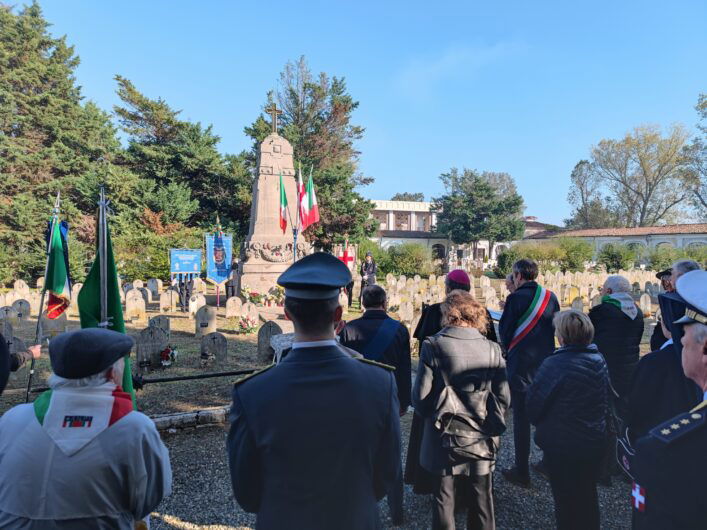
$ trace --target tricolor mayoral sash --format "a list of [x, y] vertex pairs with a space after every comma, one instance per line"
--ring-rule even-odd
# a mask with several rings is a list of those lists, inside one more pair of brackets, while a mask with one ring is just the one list
[[538, 323], [548, 304], [552, 293], [538, 284], [536, 290], [534, 297], [530, 305], [524, 314], [520, 317], [513, 337], [508, 349], [510, 351], [522, 341]]
[[35, 416], [43, 429], [65, 455], [71, 456], [79, 451], [101, 433], [133, 410], [131, 397], [114, 384], [107, 382], [99, 386], [74, 388], [70, 387], [60, 387], [43, 393], [34, 402]]

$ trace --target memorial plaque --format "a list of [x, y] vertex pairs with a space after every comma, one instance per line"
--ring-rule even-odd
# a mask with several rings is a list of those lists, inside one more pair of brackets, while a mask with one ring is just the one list
[[226, 318], [236, 318], [240, 317], [242, 309], [243, 301], [238, 297], [229, 297], [226, 302]]
[[216, 332], [212, 332], [202, 337], [200, 349], [202, 367], [212, 363], [213, 362], [219, 365], [224, 364], [227, 359], [227, 340], [223, 334]]
[[258, 343], [257, 358], [259, 362], [272, 362], [274, 357], [275, 352], [271, 345], [271, 338], [275, 335], [282, 334], [282, 330], [276, 322], [272, 321], [269, 321], [262, 325], [258, 333]]
[[211, 333], [217, 332], [217, 312], [215, 307], [203, 305], [196, 311], [195, 318], [195, 337], [199, 338]]

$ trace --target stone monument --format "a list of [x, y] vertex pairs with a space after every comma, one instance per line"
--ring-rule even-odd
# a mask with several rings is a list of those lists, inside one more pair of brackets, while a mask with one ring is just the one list
[[[272, 131], [259, 146], [257, 161], [257, 176], [253, 185], [253, 197], [248, 235], [242, 249], [242, 262], [238, 278], [238, 293], [245, 286], [257, 292], [265, 293], [276, 284], [277, 277], [293, 262], [293, 240], [292, 223], [288, 220], [285, 232], [281, 230], [279, 222], [280, 192], [279, 188], [281, 175], [293, 221], [297, 211], [297, 203], [293, 149], [290, 143], [277, 133], [277, 116], [282, 113], [274, 104], [265, 109], [272, 117]], [[308, 253], [309, 247], [302, 237], [297, 246], [299, 256]]]

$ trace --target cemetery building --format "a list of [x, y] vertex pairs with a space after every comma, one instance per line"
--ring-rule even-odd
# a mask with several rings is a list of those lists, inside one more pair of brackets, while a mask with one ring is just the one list
[[586, 229], [578, 230], [545, 230], [536, 232], [525, 237], [526, 240], [544, 241], [559, 237], [573, 237], [580, 238], [590, 243], [597, 254], [606, 243], [615, 243], [633, 245], [647, 249], [665, 248], [687, 249], [707, 245], [707, 224], [680, 224], [656, 226], [625, 228]]
[[[437, 215], [433, 210], [431, 202], [396, 201], [388, 200], [372, 200], [375, 206], [372, 215], [377, 222], [377, 232], [371, 239], [379, 244], [383, 249], [405, 243], [417, 243], [431, 249], [435, 258], [447, 260], [454, 266], [465, 266], [469, 261], [494, 262], [499, 253], [507, 249], [514, 242], [498, 242], [493, 245], [493, 249], [489, 249], [489, 242], [484, 240], [478, 242], [476, 250], [466, 245], [454, 245], [445, 235], [436, 233]], [[557, 227], [539, 222], [536, 217], [526, 217], [525, 237], [546, 231]]]

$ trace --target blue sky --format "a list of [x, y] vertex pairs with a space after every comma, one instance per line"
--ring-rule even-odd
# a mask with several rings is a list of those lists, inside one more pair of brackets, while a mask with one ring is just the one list
[[267, 2], [167, 0], [106, 2], [63, 0], [39, 1], [55, 35], [65, 34], [82, 60], [76, 76], [85, 96], [109, 110], [116, 102], [114, 74], [124, 75], [149, 97], [162, 97], [186, 118], [212, 125], [222, 140], [220, 150], [232, 153], [250, 147], [242, 128], [254, 120], [284, 64], [305, 54], [313, 71], [345, 77], [352, 96], [360, 102], [354, 121], [367, 129], [360, 144], [362, 172], [375, 178], [375, 183], [360, 190], [368, 198], [387, 199], [399, 191], [424, 192], [428, 199], [443, 192], [438, 175], [453, 166], [512, 173], [526, 202], [526, 214], [558, 224], [571, 212], [566, 200], [571, 169], [601, 138], [618, 138], [638, 124], [651, 123], [667, 126], [678, 121], [693, 129], [697, 118], [694, 108], [699, 92], [707, 92], [707, 2], [701, 1], [509, 1], [503, 2], [331, 1]]

